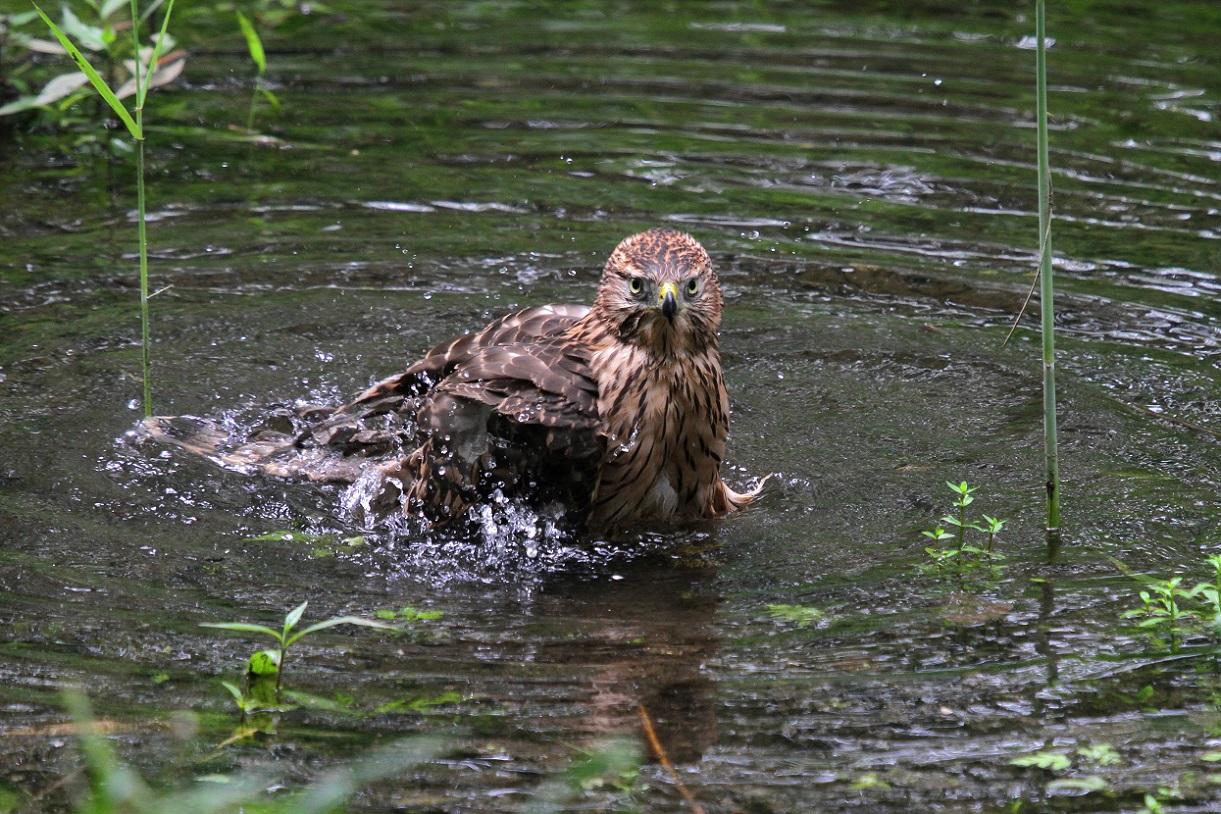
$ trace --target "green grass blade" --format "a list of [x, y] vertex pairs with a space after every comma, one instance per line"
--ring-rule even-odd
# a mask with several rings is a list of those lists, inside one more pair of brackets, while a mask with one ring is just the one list
[[359, 617], [348, 616], [329, 619], [310, 626], [296, 633], [289, 639], [288, 644], [292, 644], [301, 638], [314, 632], [344, 624], [388, 630], [400, 630], [395, 626], [380, 621]]
[[259, 76], [264, 75], [266, 68], [266, 60], [265, 51], [260, 38], [252, 23], [242, 12], [238, 11], [236, 15], [243, 34], [246, 40], [250, 54], [256, 66]]
[[281, 633], [268, 627], [260, 625], [247, 623], [200, 623], [200, 626], [240, 632], [250, 632], [261, 633], [269, 635], [278, 640], [281, 640]]
[[37, 13], [67, 51], [78, 67], [88, 78], [95, 89], [120, 118], [134, 139], [141, 140], [143, 136], [141, 127], [137, 124], [106, 82], [89, 63], [81, 52], [64, 33], [36, 4], [35, 7]]
[[152, 78], [158, 66], [158, 62], [162, 52], [169, 21], [173, 10], [174, 0], [169, 0], [163, 19], [161, 28], [155, 43], [153, 52], [149, 61], [143, 83], [138, 87], [136, 104], [138, 108], [143, 108], [145, 98], [152, 85]]

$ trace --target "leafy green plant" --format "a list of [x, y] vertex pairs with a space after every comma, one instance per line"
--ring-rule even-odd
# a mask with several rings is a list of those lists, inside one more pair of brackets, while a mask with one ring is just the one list
[[[1078, 747], [1075, 751], [1075, 755], [1060, 751], [1043, 750], [1009, 760], [1010, 765], [1040, 769], [1052, 773], [1065, 772], [1074, 768], [1093, 768], [1115, 766], [1122, 762], [1118, 754], [1110, 744], [1102, 743]], [[1110, 790], [1112, 784], [1106, 778], [1096, 774], [1086, 774], [1072, 777], [1057, 777], [1046, 784], [1049, 789], [1071, 790], [1085, 793]]]
[[[942, 517], [935, 529], [922, 531], [923, 535], [938, 545], [924, 548], [930, 562], [920, 566], [923, 571], [956, 578], [960, 586], [965, 587], [967, 576], [980, 575], [990, 579], [998, 577], [1003, 568], [1004, 555], [994, 550], [995, 539], [1005, 525], [1005, 521], [985, 514], [981, 515], [981, 520], [973, 520], [968, 510], [975, 500], [973, 493], [979, 489], [964, 481], [957, 483], [946, 481], [947, 485], [954, 494], [953, 511]], [[975, 545], [968, 541], [968, 532], [973, 536], [984, 535], [982, 545]]]
[[768, 604], [767, 611], [772, 618], [796, 623], [798, 628], [805, 628], [818, 621], [824, 617], [824, 612], [812, 607], [800, 605], [776, 604]]
[[629, 797], [636, 793], [641, 759], [640, 749], [633, 739], [615, 738], [602, 741], [577, 756], [566, 771], [543, 782], [536, 791], [533, 802], [526, 810], [531, 814], [548, 814], [575, 810], [571, 803], [592, 792], [605, 789]]
[[280, 102], [273, 92], [266, 87], [263, 79], [266, 72], [266, 53], [260, 37], [253, 22], [239, 10], [236, 15], [250, 55], [256, 67], [256, 73], [246, 125], [246, 130], [253, 130], [257, 111], [259, 97], [266, 99], [277, 112], [280, 108]]
[[92, 814], [162, 814], [166, 812], [210, 812], [256, 810], [268, 814], [324, 814], [337, 811], [363, 787], [433, 760], [442, 753], [444, 744], [437, 738], [417, 737], [377, 749], [346, 766], [327, 773], [299, 793], [268, 797], [269, 776], [254, 774], [207, 778], [217, 782], [200, 783], [185, 791], [158, 791], [149, 786], [137, 773], [122, 763], [95, 726], [88, 702], [79, 693], [68, 693], [65, 702], [75, 722], [89, 782], [87, 797], [76, 804], [75, 810]]
[[[78, 50], [92, 54], [100, 67], [97, 73], [105, 77], [116, 99], [121, 100], [138, 94], [142, 74], [148, 88], [170, 83], [180, 75], [185, 65], [185, 51], [172, 52], [174, 40], [164, 29], [141, 47], [138, 33], [162, 2], [151, 3], [140, 16], [133, 9], [129, 20], [123, 20], [122, 12], [131, 0], [84, 0], [92, 15], [84, 19], [63, 5], [56, 28], [70, 39]], [[22, 95], [0, 108], [0, 117], [40, 108], [58, 122], [68, 122], [70, 109], [88, 94], [92, 78], [64, 43], [32, 36], [21, 29], [45, 15], [36, 7], [28, 13], [8, 15], [6, 21], [10, 29], [8, 48], [35, 54], [72, 57], [74, 68], [56, 75], [37, 88], [27, 76], [29, 65], [20, 63], [9, 79]], [[122, 26], [133, 21], [133, 38], [121, 36]]]
[[1009, 764], [1021, 767], [1034, 767], [1050, 771], [1061, 771], [1070, 768], [1072, 764], [1071, 758], [1067, 755], [1059, 752], [1041, 751], [1012, 759]]
[[1162, 786], [1151, 792], [1144, 793], [1142, 808], [1138, 809], [1138, 814], [1161, 814], [1166, 811], [1166, 803], [1180, 799], [1181, 795], [1178, 789], [1170, 786]]
[[1077, 748], [1077, 753], [1084, 761], [1100, 766], [1114, 766], [1122, 763], [1122, 759], [1112, 746], [1106, 743], [1100, 743]]
[[409, 621], [432, 620], [442, 618], [444, 614], [440, 611], [432, 610], [422, 610], [410, 605], [402, 607], [398, 611], [387, 609], [377, 610], [372, 613], [374, 617], [385, 620], [402, 620]]
[[1166, 636], [1172, 649], [1177, 649], [1182, 635], [1189, 632], [1204, 634], [1221, 635], [1221, 556], [1215, 555], [1204, 559], [1212, 572], [1210, 581], [1202, 581], [1189, 588], [1184, 586], [1184, 577], [1176, 576], [1164, 579], [1132, 573], [1116, 560], [1116, 566], [1145, 585], [1138, 593], [1141, 605], [1123, 613], [1124, 618], [1140, 620], [1137, 626], [1158, 636]]
[[[398, 630], [394, 626], [375, 620], [352, 616], [334, 617], [298, 630], [297, 627], [309, 601], [302, 603], [287, 614], [280, 630], [257, 624], [238, 622], [216, 623], [201, 623], [201, 626], [240, 632], [250, 632], [268, 636], [279, 644], [278, 648], [256, 652], [247, 663], [248, 676], [274, 676], [274, 698], [278, 702], [282, 696], [282, 676], [289, 648], [304, 637], [316, 632], [340, 625], [354, 625], [389, 630]], [[232, 684], [225, 685], [245, 713], [252, 704], [262, 704], [264, 699], [252, 697], [251, 693], [243, 693]]]
[[[65, 86], [79, 81], [78, 87], [90, 84], [119, 118], [136, 144], [136, 160], [141, 332], [144, 413], [146, 417], [152, 415], [151, 376], [151, 342], [148, 305], [149, 299], [145, 193], [145, 137], [143, 114], [147, 93], [152, 87], [171, 80], [177, 73], [157, 72], [161, 56], [171, 43], [167, 30], [175, 0], [166, 1], [161, 28], [150, 49], [142, 49], [139, 40], [141, 25], [161, 3], [157, 0], [140, 15], [136, 0], [130, 0], [132, 64], [130, 68], [131, 78], [116, 90], [94, 67], [69, 36], [70, 31], [85, 44], [108, 54], [122, 52], [105, 50], [122, 40], [113, 27], [96, 28], [85, 25], [65, 7], [63, 19], [66, 29], [52, 21], [40, 7], [34, 4], [36, 13], [55, 36], [64, 53], [73, 58], [81, 77], [58, 78]], [[121, 0], [89, 0], [101, 19], [107, 20], [122, 6]], [[127, 109], [121, 99], [134, 95], [134, 117]]]

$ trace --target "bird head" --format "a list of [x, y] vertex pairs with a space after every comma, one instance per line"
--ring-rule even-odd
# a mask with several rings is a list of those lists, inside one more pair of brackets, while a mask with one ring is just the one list
[[702, 246], [691, 236], [670, 228], [657, 228], [627, 238], [620, 243], [607, 261], [593, 309], [610, 325], [622, 341], [647, 347], [659, 353], [672, 352], [676, 347], [691, 350], [715, 343], [722, 313], [722, 293], [709, 256]]

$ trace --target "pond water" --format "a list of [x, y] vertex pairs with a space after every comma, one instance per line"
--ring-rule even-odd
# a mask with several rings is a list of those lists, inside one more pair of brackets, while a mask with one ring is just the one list
[[[66, 809], [82, 782], [61, 688], [84, 688], [118, 755], [159, 786], [254, 770], [281, 796], [395, 739], [441, 735], [440, 756], [366, 789], [351, 804], [364, 811], [523, 811], [552, 798], [570, 765], [619, 737], [642, 745], [642, 704], [685, 789], [709, 812], [1214, 811], [1221, 801], [1221, 684], [1214, 637], [1187, 626], [1180, 642], [1123, 615], [1140, 605], [1138, 575], [1203, 582], [1221, 548], [1217, 506], [1221, 155], [1221, 11], [1208, 3], [1140, 1], [1055, 4], [1049, 21], [1064, 522], [1064, 547], [1049, 563], [1044, 538], [1037, 301], [1008, 346], [1002, 343], [1029, 287], [1036, 249], [1032, 3], [333, 3], [259, 9], [277, 110], [258, 108], [256, 138], [244, 133], [254, 73], [232, 15], [218, 4], [182, 4], [175, 29], [190, 50], [184, 76], [149, 102], [153, 309], [155, 411], [243, 420], [299, 397], [337, 404], [437, 343], [523, 305], [589, 301], [606, 253], [625, 235], [667, 223], [695, 234], [712, 253], [728, 295], [722, 346], [732, 403], [731, 480], [776, 474], [756, 507], [708, 532], [646, 535], [637, 544], [575, 548], [558, 541], [421, 539], [358, 526], [341, 510], [341, 490], [243, 476], [131, 438], [140, 391], [130, 162], [88, 158], [66, 136], [5, 130], [0, 185], [0, 810]], [[241, 684], [244, 660], [264, 642], [198, 625], [239, 620], [275, 626], [307, 599], [306, 621], [416, 608], [406, 634], [339, 626], [295, 644], [283, 680], [300, 706], [275, 718], [276, 734], [222, 746], [240, 722], [222, 680]], [[927, 536], [952, 503], [946, 480], [979, 486], [972, 509], [1007, 520], [995, 543], [1004, 570], [953, 579], [928, 570]], [[689, 811], [673, 775], [655, 761], [556, 803], [565, 810]], [[1047, 770], [1010, 763], [1039, 752], [1065, 759]]]

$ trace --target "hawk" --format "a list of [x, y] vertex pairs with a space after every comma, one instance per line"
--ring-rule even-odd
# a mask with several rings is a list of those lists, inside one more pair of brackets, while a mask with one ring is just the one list
[[144, 432], [243, 471], [321, 481], [360, 482], [367, 487], [365, 509], [400, 511], [438, 525], [460, 518], [472, 507], [502, 495], [542, 504], [558, 501], [578, 524], [599, 529], [682, 524], [721, 517], [746, 507], [762, 491], [735, 492], [721, 477], [730, 414], [716, 336], [722, 317], [723, 295], [709, 255], [693, 237], [669, 228], [657, 228], [624, 239], [608, 258], [592, 307], [554, 304], [528, 308], [492, 322], [482, 330], [434, 347], [404, 372], [378, 382], [340, 409], [282, 410], [252, 436], [234, 440], [214, 422], [188, 417], [154, 417], [143, 422]]

